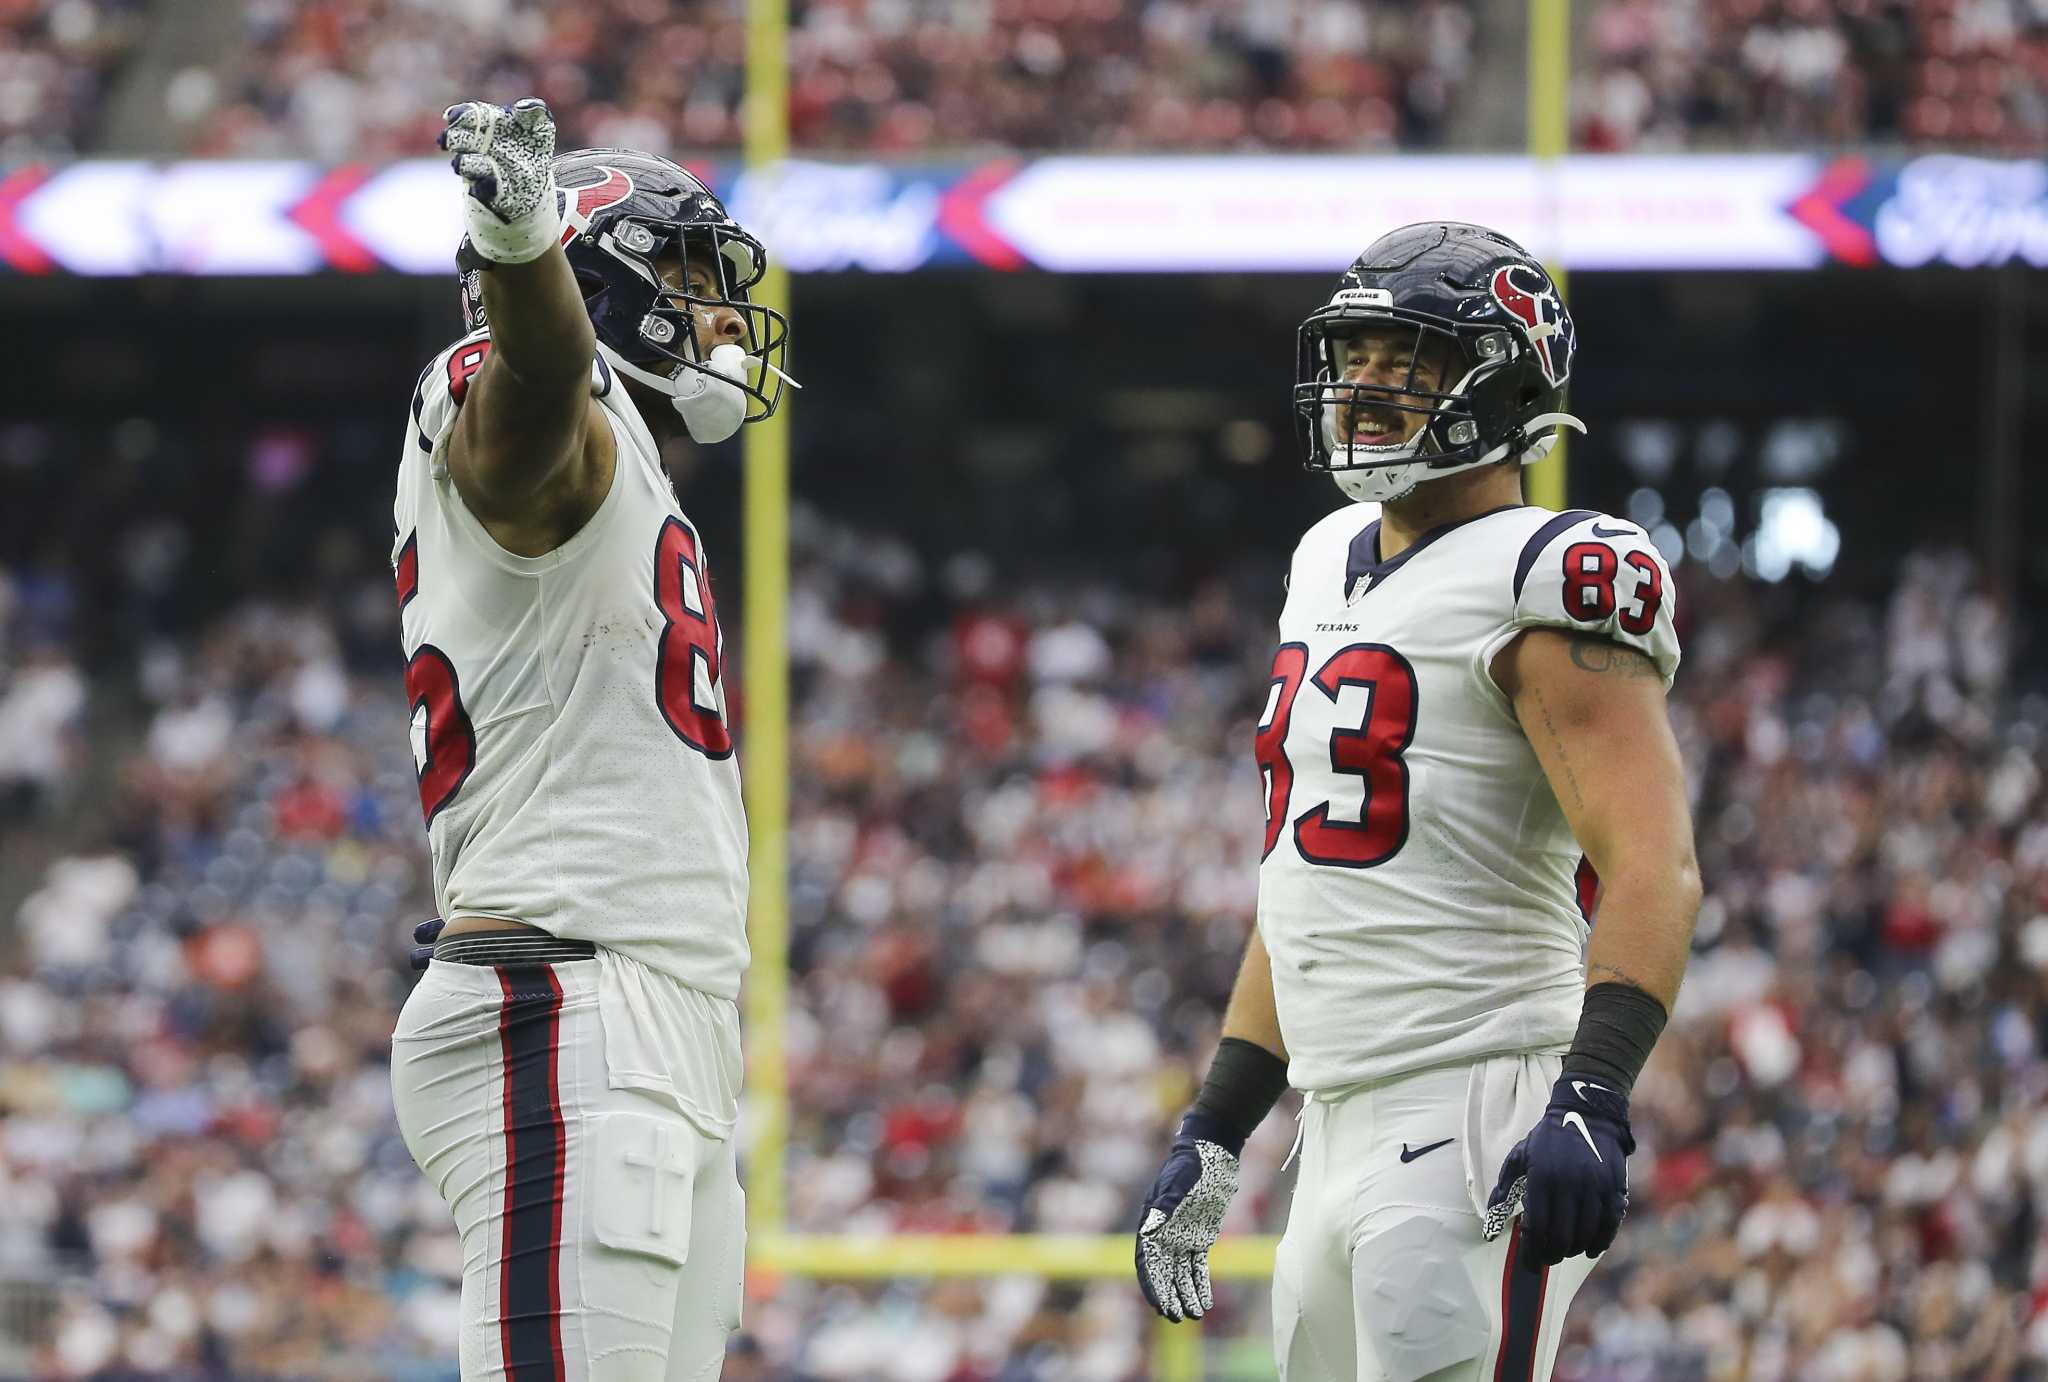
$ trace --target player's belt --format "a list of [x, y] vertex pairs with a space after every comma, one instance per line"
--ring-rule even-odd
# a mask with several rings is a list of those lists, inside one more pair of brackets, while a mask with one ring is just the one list
[[431, 955], [434, 962], [486, 966], [548, 964], [594, 959], [595, 945], [587, 940], [563, 939], [539, 931], [489, 931], [438, 940]]

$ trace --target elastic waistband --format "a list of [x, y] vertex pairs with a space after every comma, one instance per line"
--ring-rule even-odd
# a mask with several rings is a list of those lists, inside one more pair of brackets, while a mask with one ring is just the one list
[[1548, 1054], [1544, 1049], [1526, 1051], [1512, 1051], [1487, 1053], [1468, 1058], [1424, 1066], [1372, 1080], [1308, 1091], [1303, 1104], [1314, 1103], [1331, 1104], [1340, 1103], [1360, 1095], [1374, 1093], [1432, 1078], [1465, 1077], [1473, 1068], [1503, 1057], [1519, 1057]]
[[520, 965], [569, 962], [595, 959], [595, 944], [586, 940], [562, 939], [537, 931], [490, 931], [466, 934], [438, 941], [433, 949], [432, 961], [477, 966]]

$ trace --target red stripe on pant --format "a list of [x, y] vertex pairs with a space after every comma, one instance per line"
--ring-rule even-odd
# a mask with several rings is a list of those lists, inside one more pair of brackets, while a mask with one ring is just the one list
[[1502, 1341], [1493, 1382], [1534, 1382], [1543, 1304], [1547, 1288], [1548, 1266], [1534, 1273], [1517, 1268], [1522, 1222], [1517, 1216], [1512, 1229], [1501, 1284]]
[[1595, 917], [1599, 893], [1599, 877], [1589, 858], [1582, 855], [1575, 874], [1575, 889], [1577, 902], [1582, 918], [1590, 925]]
[[562, 991], [549, 965], [499, 966], [504, 1002], [499, 1026], [504, 1072], [503, 1100], [507, 1158], [500, 1269], [500, 1342], [508, 1382], [561, 1382], [565, 1377], [561, 1323], [560, 1250], [567, 1134], [560, 1107], [558, 1072]]

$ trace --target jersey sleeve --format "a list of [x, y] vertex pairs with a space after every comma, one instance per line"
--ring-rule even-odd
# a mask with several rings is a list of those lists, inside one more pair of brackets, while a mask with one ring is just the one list
[[1678, 594], [1667, 562], [1638, 525], [1606, 515], [1574, 510], [1549, 521], [1528, 539], [1513, 570], [1512, 609], [1505, 627], [1485, 646], [1482, 666], [1490, 669], [1493, 659], [1521, 630], [1546, 627], [1604, 636], [1645, 655], [1653, 661], [1668, 691], [1681, 659], [1674, 619]]
[[[446, 468], [441, 452], [457, 418], [471, 382], [488, 357], [493, 344], [486, 331], [481, 330], [463, 338], [437, 355], [420, 374], [411, 402], [410, 446], [420, 455], [430, 459], [437, 479]], [[624, 395], [611, 365], [599, 354], [594, 356], [591, 367], [591, 396], [603, 401], [617, 395], [623, 404]]]
[[437, 478], [446, 465], [440, 453], [453, 428], [468, 386], [489, 355], [491, 344], [488, 335], [480, 331], [465, 337], [438, 353], [422, 370], [411, 399], [407, 450], [430, 461]]

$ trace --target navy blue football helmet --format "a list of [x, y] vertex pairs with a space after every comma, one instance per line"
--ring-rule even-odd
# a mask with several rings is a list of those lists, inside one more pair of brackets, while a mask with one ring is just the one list
[[[1526, 465], [1551, 450], [1557, 426], [1585, 428], [1562, 408], [1576, 350], [1575, 325], [1547, 271], [1521, 245], [1495, 231], [1462, 222], [1424, 222], [1396, 229], [1373, 242], [1345, 272], [1328, 302], [1310, 315], [1298, 328], [1294, 411], [1308, 469], [1328, 472], [1353, 499], [1384, 501], [1401, 498], [1420, 482], [1515, 457]], [[1342, 363], [1343, 341], [1372, 327], [1414, 334], [1405, 384], [1347, 382]], [[1423, 415], [1423, 426], [1400, 443], [1377, 445], [1338, 435], [1341, 411], [1365, 408]], [[1427, 359], [1444, 364], [1438, 388], [1418, 388], [1417, 368]]]

